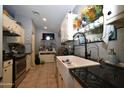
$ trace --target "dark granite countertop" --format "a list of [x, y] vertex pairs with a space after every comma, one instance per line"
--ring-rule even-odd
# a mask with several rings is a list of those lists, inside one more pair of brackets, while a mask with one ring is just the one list
[[119, 68], [124, 70], [124, 63], [122, 62], [120, 62], [116, 64], [114, 64], [106, 60], [105, 63], [106, 64], [114, 67]]
[[3, 61], [11, 60], [13, 58], [5, 58], [7, 59], [3, 59]]
[[4, 56], [3, 59], [3, 61], [11, 60], [12, 58], [13, 57]]
[[56, 51], [39, 51], [39, 53], [40, 55], [45, 54], [56, 54]]
[[93, 87], [102, 88], [110, 88], [117, 87], [121, 88], [124, 87], [123, 80], [124, 82], [124, 69], [119, 69], [121, 68], [117, 66], [117, 68], [115, 64], [113, 67], [113, 64], [105, 63], [106, 64], [102, 64], [98, 66], [94, 66], [85, 68], [75, 69], [70, 70], [71, 75], [79, 82], [82, 87], [88, 87], [95, 88]]

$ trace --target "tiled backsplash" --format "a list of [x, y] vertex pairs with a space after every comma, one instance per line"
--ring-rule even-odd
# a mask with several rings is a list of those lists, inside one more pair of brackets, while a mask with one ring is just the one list
[[[116, 53], [119, 58], [120, 61], [123, 62], [124, 62], [124, 31], [123, 33], [124, 28], [120, 28], [122, 29], [118, 29], [117, 32], [117, 40], [111, 41], [109, 43], [107, 49], [103, 42], [100, 42], [96, 43], [98, 45], [99, 49], [99, 54], [100, 58], [108, 59], [107, 58], [108, 54], [108, 50], [114, 48], [114, 49]], [[92, 43], [88, 44], [88, 54], [91, 49], [91, 58], [96, 59], [97, 57], [97, 52], [98, 54], [97, 49], [97, 48], [95, 44], [95, 43]], [[75, 49], [75, 55], [82, 56], [84, 56], [85, 53], [84, 46], [76, 46]]]

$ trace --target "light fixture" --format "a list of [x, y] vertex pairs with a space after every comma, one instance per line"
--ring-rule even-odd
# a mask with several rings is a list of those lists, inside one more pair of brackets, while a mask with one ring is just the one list
[[41, 19], [44, 21], [45, 23], [47, 20], [45, 17]]
[[47, 29], [46, 25], [45, 27], [44, 25], [44, 29]]
[[50, 40], [50, 36], [48, 36], [47, 35], [46, 40]]

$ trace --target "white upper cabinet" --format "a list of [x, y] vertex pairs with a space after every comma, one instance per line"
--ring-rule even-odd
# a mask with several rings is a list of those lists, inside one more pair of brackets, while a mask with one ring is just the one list
[[19, 35], [21, 36], [19, 36], [13, 37], [15, 36], [11, 37], [13, 36], [8, 36], [7, 38], [7, 42], [10, 43], [22, 43], [23, 45], [24, 41], [24, 29], [18, 24], [17, 24], [15, 20], [10, 19], [7, 15], [3, 14], [3, 27], [5, 30], [3, 31], [13, 31], [9, 33], [15, 33]]
[[[4, 29], [12, 29], [12, 27], [13, 21], [8, 17], [4, 14], [3, 15], [3, 25]], [[10, 24], [11, 24], [11, 25], [10, 26]]]
[[104, 5], [104, 13], [105, 23], [108, 24], [114, 24], [118, 26], [124, 23], [124, 5]]
[[61, 27], [61, 42], [65, 42], [71, 40], [73, 40], [74, 29], [73, 28], [73, 21], [75, 18], [76, 16], [77, 18], [77, 15], [72, 13], [67, 13], [67, 14], [62, 22]]
[[20, 27], [16, 22], [15, 20], [10, 19], [7, 15], [3, 14], [3, 28], [7, 30], [10, 30], [14, 32], [19, 35], [21, 35], [20, 31], [18, 30]]

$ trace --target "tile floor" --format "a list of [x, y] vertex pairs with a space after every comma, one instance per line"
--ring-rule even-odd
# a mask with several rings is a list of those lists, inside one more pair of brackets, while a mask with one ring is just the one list
[[30, 70], [29, 71], [26, 76], [24, 80], [22, 81], [18, 87], [19, 88], [56, 88], [57, 86], [55, 75], [55, 63], [46, 63], [42, 65], [40, 64], [41, 65], [36, 65], [35, 67]]

